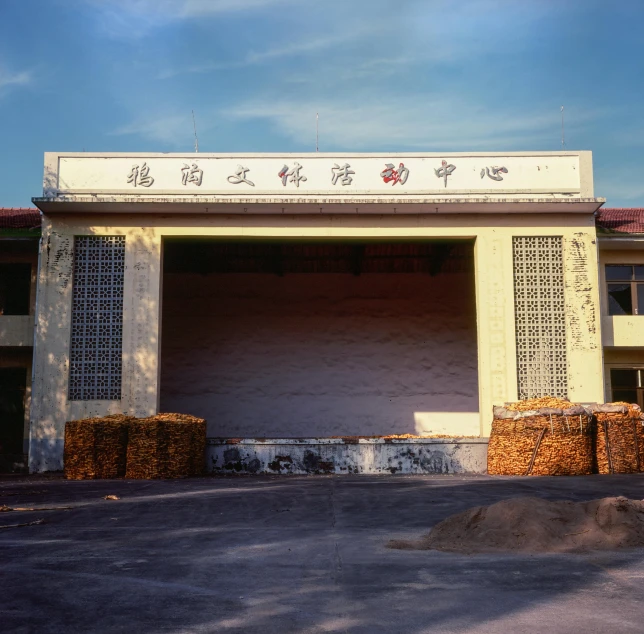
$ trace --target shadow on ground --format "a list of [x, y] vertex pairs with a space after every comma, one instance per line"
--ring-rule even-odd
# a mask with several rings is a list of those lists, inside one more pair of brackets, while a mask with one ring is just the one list
[[[411, 633], [574, 632], [642, 632], [644, 617], [641, 582], [644, 577], [644, 550], [578, 555], [465, 555], [385, 549], [389, 538], [415, 538], [452, 513], [521, 494], [576, 501], [618, 495], [641, 499], [644, 495], [642, 476], [594, 476], [574, 478], [492, 478], [484, 476], [268, 476], [164, 481], [122, 481], [78, 482], [33, 477], [0, 481], [0, 506], [73, 506], [73, 510], [2, 513], [0, 525], [46, 518], [45, 525], [0, 530], [0, 619], [2, 632], [134, 632], [138, 634], [162, 632], [288, 633], [293, 632]], [[119, 501], [103, 500], [105, 494], [119, 494]]]

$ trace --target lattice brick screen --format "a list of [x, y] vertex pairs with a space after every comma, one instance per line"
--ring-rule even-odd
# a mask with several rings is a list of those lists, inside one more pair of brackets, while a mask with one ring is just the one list
[[525, 399], [549, 395], [566, 398], [568, 390], [567, 377], [563, 261], [563, 246], [561, 237], [513, 237], [515, 311], [518, 385], [519, 399]]
[[118, 236], [76, 236], [74, 242], [74, 266], [72, 304], [69, 392], [69, 400], [117, 400], [121, 398], [123, 301], [125, 238]]

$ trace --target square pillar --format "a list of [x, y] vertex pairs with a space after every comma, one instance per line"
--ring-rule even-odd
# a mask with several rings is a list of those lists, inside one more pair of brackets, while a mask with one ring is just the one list
[[[581, 403], [598, 402], [603, 399], [603, 374], [595, 226], [565, 226], [503, 227], [480, 233], [476, 239], [475, 258], [481, 435], [488, 436], [491, 427], [492, 407], [523, 397], [519, 392], [519, 365], [523, 366], [523, 380], [530, 384], [531, 396], [566, 395], [570, 401]], [[513, 248], [516, 239], [542, 245], [530, 247], [524, 262], [515, 262]], [[519, 285], [515, 290], [515, 265]], [[515, 311], [515, 299], [521, 308]]]
[[515, 327], [514, 318], [512, 246], [511, 235], [507, 232], [493, 230], [480, 233], [477, 237], [474, 250], [476, 295], [478, 353], [479, 402], [481, 427], [480, 432], [481, 436], [489, 436], [491, 428], [493, 406], [517, 398]]
[[[153, 229], [135, 228], [93, 227], [77, 216], [56, 217], [54, 221], [44, 216], [38, 279], [32, 396], [30, 420], [29, 463], [31, 473], [62, 469], [65, 421], [117, 413], [146, 416], [156, 413], [159, 396], [159, 366], [161, 291], [162, 281], [161, 239]], [[120, 399], [72, 400], [70, 396], [70, 347], [73, 333], [76, 341], [84, 335], [72, 331], [72, 307], [74, 276], [74, 236], [125, 236], [123, 287], [121, 370]], [[102, 288], [102, 297], [109, 297], [109, 289]], [[100, 322], [98, 313], [94, 322]]]
[[161, 308], [162, 302], [162, 248], [161, 237], [151, 228], [135, 233], [129, 233], [126, 238], [124, 293], [123, 340], [123, 372], [121, 406], [122, 412], [138, 417], [145, 417], [157, 413], [160, 395]]

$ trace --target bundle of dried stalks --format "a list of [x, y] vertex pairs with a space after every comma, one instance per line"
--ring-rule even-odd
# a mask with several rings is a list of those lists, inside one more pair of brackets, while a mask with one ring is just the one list
[[521, 411], [538, 410], [542, 408], [551, 408], [566, 409], [571, 407], [574, 405], [569, 401], [558, 397], [548, 396], [523, 400], [507, 404], [506, 409], [513, 411]]
[[583, 475], [593, 473], [593, 420], [591, 414], [582, 407], [572, 407], [564, 410], [557, 408], [544, 408], [528, 411], [523, 414], [515, 411], [513, 416], [509, 408], [498, 408], [503, 410], [493, 422], [488, 449], [488, 473], [495, 475]]
[[127, 455], [127, 463], [126, 478], [139, 479], [164, 478], [174, 478], [201, 475], [203, 471], [206, 434], [206, 420], [182, 414], [159, 414], [150, 418], [133, 420], [130, 427]]
[[641, 410], [638, 406], [624, 403], [615, 403], [596, 406], [595, 411], [597, 422], [595, 435], [597, 468], [600, 474], [621, 473], [636, 473], [644, 471], [644, 429]]
[[132, 418], [122, 415], [112, 415], [107, 417], [85, 419], [67, 422], [65, 426], [64, 459], [64, 473], [66, 478], [75, 480], [90, 479], [107, 479], [124, 477], [126, 470], [126, 458], [128, 438], [128, 427]]

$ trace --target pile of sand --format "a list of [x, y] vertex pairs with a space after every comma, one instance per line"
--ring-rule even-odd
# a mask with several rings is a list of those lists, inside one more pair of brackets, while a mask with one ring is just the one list
[[502, 501], [488, 506], [479, 506], [449, 517], [433, 527], [429, 534], [416, 541], [391, 541], [387, 546], [391, 548], [427, 550], [431, 549], [452, 552], [474, 553], [493, 552], [528, 552], [537, 553], [582, 552], [592, 550], [608, 550], [633, 547], [644, 547], [644, 501], [632, 500], [622, 497], [612, 497], [577, 503], [568, 501], [552, 501], [531, 497], [520, 497]]

